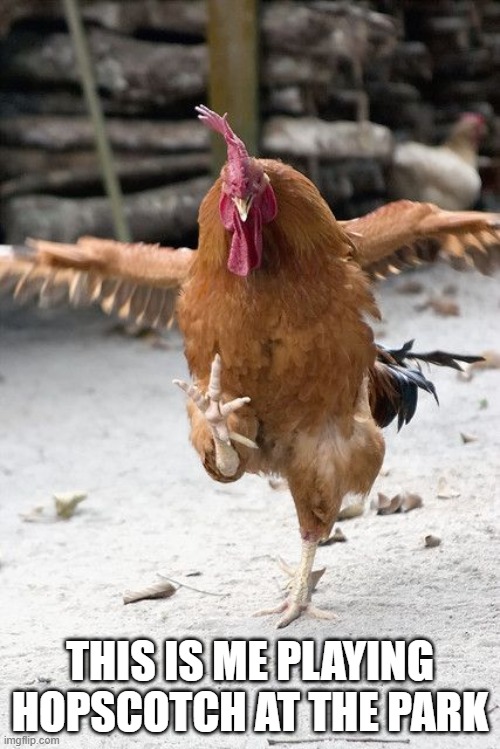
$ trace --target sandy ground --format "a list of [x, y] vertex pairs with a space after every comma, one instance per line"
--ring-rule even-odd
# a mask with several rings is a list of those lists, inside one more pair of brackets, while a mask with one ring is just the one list
[[[0, 343], [1, 638], [0, 665], [1, 682], [0, 735], [9, 736], [9, 697], [11, 689], [71, 689], [64, 639], [153, 639], [160, 649], [164, 639], [199, 638], [208, 654], [212, 639], [268, 639], [271, 653], [275, 639], [381, 639], [426, 637], [434, 642], [436, 675], [432, 689], [490, 690], [490, 734], [405, 734], [379, 737], [407, 742], [414, 747], [497, 747], [500, 724], [498, 542], [500, 370], [482, 371], [467, 383], [448, 370], [433, 372], [442, 406], [424, 394], [415, 421], [398, 436], [394, 428], [387, 431], [386, 475], [378, 479], [371, 495], [411, 490], [423, 496], [424, 507], [404, 515], [378, 516], [367, 505], [364, 516], [341, 523], [348, 542], [321, 548], [317, 560], [328, 568], [316, 594], [317, 605], [334, 608], [340, 618], [334, 623], [303, 618], [284, 631], [275, 631], [273, 617], [251, 618], [253, 610], [277, 602], [283, 578], [274, 560], [277, 554], [296, 561], [299, 545], [292, 502], [286, 491], [274, 491], [263, 478], [247, 477], [234, 485], [218, 485], [207, 478], [188, 442], [183, 397], [171, 384], [172, 377], [185, 375], [181, 339], [172, 333], [163, 349], [112, 333], [113, 324], [96, 313], [39, 313], [4, 309]], [[420, 350], [443, 348], [474, 353], [499, 347], [500, 281], [437, 267], [416, 274], [427, 290], [416, 297], [398, 293], [401, 278], [377, 287], [385, 318], [377, 327], [384, 343], [397, 345], [416, 336]], [[244, 747], [252, 749], [269, 746], [267, 734], [171, 734], [98, 735], [85, 728], [78, 734], [59, 733], [60, 747]], [[181, 588], [171, 599], [122, 605], [122, 590], [150, 583], [158, 570], [220, 597]], [[86, 490], [88, 497], [70, 521], [26, 522], [19, 515], [42, 503], [51, 506], [53, 491]], [[460, 317], [438, 317], [432, 310], [416, 311], [414, 305], [451, 283], [456, 286]], [[354, 737], [339, 734], [322, 741], [298, 746], [350, 748]], [[296, 737], [312, 739], [307, 703], [301, 702]], [[424, 549], [424, 537], [431, 532], [443, 540], [438, 548]], [[333, 689], [336, 683], [302, 685], [296, 680], [285, 687]], [[418, 688], [421, 684], [374, 684], [368, 688]], [[441, 477], [455, 497], [437, 498]], [[189, 688], [186, 684], [167, 685], [158, 678], [157, 688]], [[460, 432], [474, 435], [478, 440], [463, 445]], [[248, 686], [250, 707], [259, 683]], [[116, 691], [134, 684], [111, 683]], [[381, 749], [387, 746], [378, 741], [369, 745]]]

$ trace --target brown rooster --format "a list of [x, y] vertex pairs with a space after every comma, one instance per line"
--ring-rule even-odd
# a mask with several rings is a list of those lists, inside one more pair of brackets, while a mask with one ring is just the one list
[[419, 387], [434, 394], [434, 388], [419, 370], [406, 364], [412, 358], [455, 367], [470, 358], [440, 353], [413, 355], [410, 344], [395, 352], [376, 347], [367, 317], [379, 317], [364, 267], [382, 275], [402, 264], [420, 261], [419, 240], [433, 238], [434, 244], [423, 247], [431, 260], [440, 250], [456, 258], [486, 258], [499, 245], [499, 216], [473, 212], [449, 213], [433, 206], [402, 201], [350, 222], [337, 222], [311, 181], [280, 161], [252, 159], [225, 119], [203, 107], [198, 108], [202, 120], [226, 139], [229, 160], [200, 207], [198, 252], [181, 252], [143, 245], [130, 245], [85, 238], [75, 246], [36, 241], [35, 252], [6, 250], [0, 258], [0, 280], [19, 294], [47, 299], [55, 294], [68, 295], [74, 303], [99, 300], [105, 309], [150, 325], [165, 326], [172, 317], [171, 289], [183, 284], [177, 310], [194, 384], [177, 382], [187, 394], [192, 440], [208, 473], [218, 481], [234, 481], [247, 472], [283, 475], [288, 481], [298, 515], [302, 542], [302, 556], [287, 598], [274, 610], [282, 614], [277, 626], [284, 627], [306, 610], [319, 616], [330, 616], [311, 605], [311, 572], [317, 544], [330, 533], [344, 496], [349, 492], [366, 495], [383, 464], [384, 442], [380, 429], [397, 417], [400, 426], [413, 417]]

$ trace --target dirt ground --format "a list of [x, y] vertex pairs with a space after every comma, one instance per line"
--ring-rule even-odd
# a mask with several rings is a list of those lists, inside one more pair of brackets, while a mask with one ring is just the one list
[[[160, 647], [164, 639], [198, 638], [208, 651], [212, 639], [266, 639], [272, 648], [276, 639], [431, 639], [435, 649], [435, 689], [489, 690], [490, 734], [380, 733], [379, 738], [418, 748], [489, 749], [499, 745], [500, 711], [498, 536], [500, 461], [500, 370], [480, 371], [468, 382], [449, 371], [432, 371], [440, 397], [440, 408], [424, 393], [415, 420], [399, 434], [388, 429], [385, 470], [372, 491], [392, 495], [402, 490], [420, 493], [424, 507], [405, 514], [378, 517], [367, 502], [364, 515], [341, 523], [347, 541], [319, 549], [318, 562], [328, 568], [316, 591], [316, 604], [337, 611], [337, 622], [302, 619], [277, 632], [273, 617], [253, 618], [251, 612], [278, 601], [283, 580], [275, 560], [278, 553], [291, 562], [298, 558], [299, 543], [292, 500], [286, 491], [275, 491], [264, 478], [247, 477], [232, 485], [218, 485], [207, 477], [188, 442], [183, 397], [170, 381], [186, 374], [180, 337], [173, 332], [161, 349], [142, 339], [130, 339], [113, 331], [113, 323], [94, 312], [35, 313], [4, 306], [0, 334], [0, 492], [1, 498], [0, 733], [9, 738], [9, 697], [12, 689], [69, 689], [68, 656], [63, 645], [65, 639], [153, 639]], [[375, 327], [382, 343], [398, 345], [415, 336], [417, 350], [445, 349], [471, 353], [500, 348], [500, 280], [436, 267], [410, 275], [425, 287], [417, 296], [399, 293], [408, 275], [377, 286], [385, 320]], [[270, 739], [286, 742], [286, 735], [212, 733], [99, 735], [85, 728], [78, 734], [59, 733], [60, 747], [238, 747], [264, 749]], [[123, 606], [122, 591], [152, 583], [158, 571], [216, 596], [181, 588], [170, 598]], [[295, 738], [322, 740], [293, 746], [344, 749], [365, 745], [366, 735], [312, 735], [307, 704], [301, 701]], [[69, 521], [52, 520], [52, 493], [82, 490], [89, 496]], [[418, 311], [414, 308], [452, 283], [461, 315], [441, 318], [430, 308]], [[41, 522], [27, 522], [20, 515], [46, 504]], [[375, 684], [375, 689], [430, 688], [427, 684]], [[344, 688], [335, 683], [301, 685], [296, 679], [285, 688]], [[427, 533], [441, 537], [440, 547], [423, 548]], [[167, 685], [158, 678], [157, 688], [189, 688], [185, 684]], [[250, 706], [260, 684], [248, 685]], [[385, 749], [386, 744], [371, 740], [372, 749]], [[136, 685], [112, 683], [114, 691]], [[461, 433], [477, 438], [464, 444]], [[444, 485], [448, 498], [437, 497]]]

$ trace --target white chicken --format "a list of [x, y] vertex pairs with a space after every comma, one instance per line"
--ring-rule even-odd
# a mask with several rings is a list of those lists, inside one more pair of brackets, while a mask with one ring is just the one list
[[479, 197], [481, 189], [481, 180], [477, 166], [479, 144], [485, 133], [486, 125], [484, 116], [473, 113], [464, 113], [452, 128], [449, 137], [442, 145], [432, 146], [410, 141], [398, 145], [394, 151], [393, 163], [389, 179], [389, 191], [392, 198], [396, 199], [405, 198], [410, 200], [434, 203], [445, 210], [463, 210], [472, 207]]

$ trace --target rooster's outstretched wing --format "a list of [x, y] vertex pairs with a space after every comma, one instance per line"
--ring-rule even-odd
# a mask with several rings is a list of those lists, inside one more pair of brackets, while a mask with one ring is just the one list
[[447, 258], [458, 267], [476, 267], [484, 273], [490, 271], [496, 258], [500, 257], [500, 214], [485, 213], [474, 211], [445, 211], [432, 204], [402, 200], [390, 203], [362, 217], [347, 221], [340, 222], [344, 230], [350, 235], [358, 250], [357, 259], [365, 270], [378, 279], [397, 272], [407, 267], [435, 261], [439, 255]]
[[83, 236], [75, 245], [34, 240], [24, 247], [6, 246], [0, 249], [0, 291], [7, 291], [20, 301], [34, 300], [45, 306], [66, 302], [79, 306], [97, 302], [107, 314], [115, 314], [138, 324], [161, 329], [167, 327], [172, 321], [177, 293], [188, 273], [196, 253], [184, 248], [178, 250], [140, 243], [129, 244]]
[[[104, 311], [145, 326], [161, 329], [172, 323], [177, 293], [189, 272], [197, 252], [183, 248], [179, 250], [140, 243], [125, 244], [111, 240], [83, 237], [74, 245], [32, 239], [26, 247], [0, 247], [0, 291], [6, 291], [21, 301], [38, 300], [42, 306], [68, 301], [76, 306], [98, 302]], [[489, 271], [495, 258], [500, 256], [500, 215], [473, 211], [453, 212], [442, 210], [431, 204], [397, 200], [363, 217], [340, 223], [356, 247], [356, 258], [363, 268], [374, 277], [381, 278], [407, 267], [433, 261], [443, 255], [459, 267], [474, 266], [485, 273]]]

